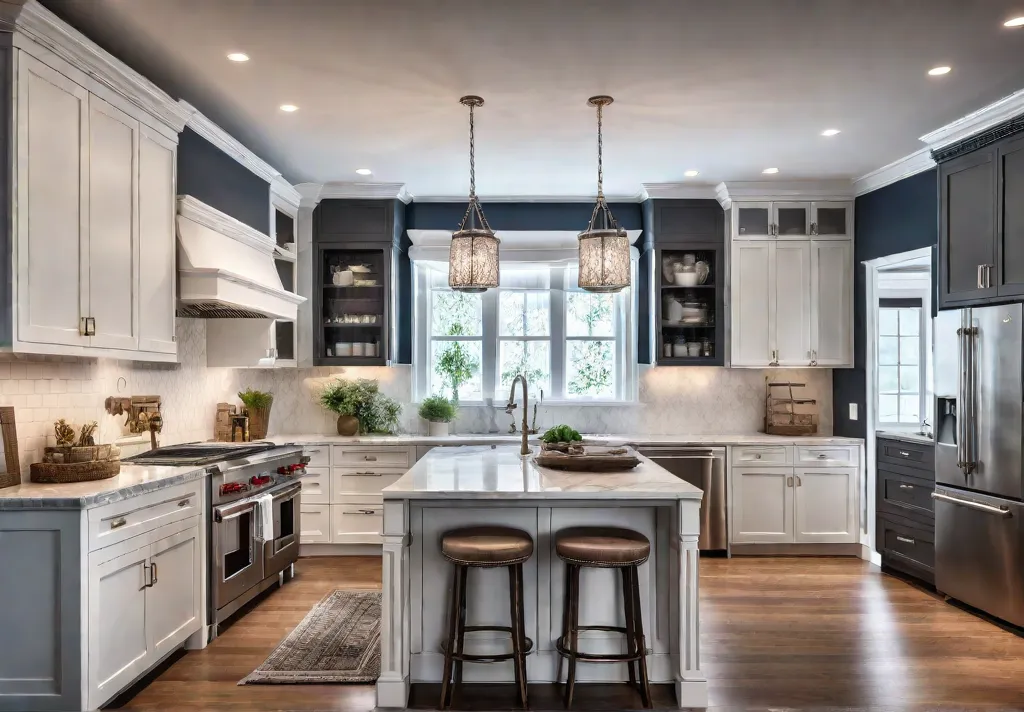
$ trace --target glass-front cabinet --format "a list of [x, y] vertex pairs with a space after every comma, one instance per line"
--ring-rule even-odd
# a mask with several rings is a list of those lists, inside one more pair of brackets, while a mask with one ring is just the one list
[[781, 239], [790, 238], [805, 238], [811, 234], [810, 226], [811, 220], [811, 204], [804, 202], [775, 202], [772, 204], [773, 226], [774, 236]]
[[317, 245], [314, 267], [316, 284], [313, 308], [315, 365], [388, 365], [391, 304], [391, 287], [390, 283], [392, 252], [391, 245], [376, 243], [336, 243], [324, 242]]
[[723, 248], [721, 244], [680, 243], [679, 245], [665, 244], [656, 252], [657, 316], [656, 362], [660, 365], [697, 365], [724, 366], [724, 309]]
[[853, 204], [848, 202], [816, 202], [812, 204], [811, 221], [811, 234], [816, 236], [844, 238], [852, 237], [851, 225], [853, 213]]
[[844, 201], [771, 201], [767, 202], [735, 202], [732, 209], [732, 238], [737, 239], [806, 239], [814, 236], [841, 238], [852, 237], [853, 203]]
[[734, 233], [736, 237], [746, 238], [769, 237], [773, 235], [773, 222], [772, 205], [769, 201], [762, 203], [747, 203], [737, 204], [734, 213]]

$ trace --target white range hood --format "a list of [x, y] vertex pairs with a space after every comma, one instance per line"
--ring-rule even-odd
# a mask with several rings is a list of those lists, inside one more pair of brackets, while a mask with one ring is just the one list
[[270, 237], [188, 195], [177, 197], [177, 216], [179, 293], [178, 316], [203, 318], [242, 318], [296, 320], [298, 307], [306, 298], [285, 290], [275, 264], [275, 254], [283, 255]]

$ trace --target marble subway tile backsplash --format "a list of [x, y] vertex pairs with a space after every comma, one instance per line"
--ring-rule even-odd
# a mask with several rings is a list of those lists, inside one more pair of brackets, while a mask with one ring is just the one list
[[[28, 463], [40, 461], [44, 446], [53, 444], [52, 422], [63, 417], [77, 426], [92, 420], [98, 421], [101, 442], [110, 442], [128, 433], [123, 427], [124, 418], [105, 414], [103, 400], [110, 395], [160, 395], [163, 400], [164, 427], [161, 444], [211, 439], [217, 402], [237, 402], [236, 392], [247, 387], [270, 391], [275, 398], [270, 425], [271, 434], [335, 433], [335, 417], [317, 405], [316, 395], [321, 385], [336, 376], [377, 378], [383, 392], [403, 402], [402, 431], [416, 433], [425, 430], [411, 401], [412, 369], [407, 366], [370, 368], [244, 369], [210, 368], [206, 366], [206, 321], [178, 318], [179, 364], [155, 364], [105, 359], [0, 355], [0, 405], [15, 406], [23, 479], [28, 480]], [[641, 368], [640, 405], [618, 407], [574, 406], [543, 406], [537, 420], [542, 429], [565, 421], [583, 432], [672, 434], [747, 433], [762, 429], [765, 370], [708, 368]], [[807, 383], [802, 395], [818, 399], [821, 434], [832, 433], [831, 370], [777, 370], [776, 378]], [[469, 406], [461, 408], [452, 431], [466, 433], [507, 432], [511, 418], [500, 408]]]

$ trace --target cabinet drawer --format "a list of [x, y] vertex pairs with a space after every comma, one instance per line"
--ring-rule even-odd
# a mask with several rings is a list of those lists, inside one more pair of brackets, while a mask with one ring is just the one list
[[368, 464], [377, 467], [400, 468], [408, 469], [412, 463], [409, 447], [382, 447], [335, 445], [332, 449], [332, 464], [336, 467], [357, 467]]
[[920, 577], [930, 582], [934, 582], [934, 532], [896, 517], [882, 516], [877, 521], [877, 545], [883, 557], [883, 563]]
[[328, 504], [330, 501], [330, 470], [327, 468], [318, 468], [306, 467], [307, 475], [300, 480], [302, 489], [301, 496], [301, 501], [303, 504], [308, 503], [312, 504], [317, 503]]
[[330, 517], [330, 506], [326, 504], [319, 505], [301, 504], [300, 509], [300, 543], [330, 543], [331, 524]]
[[877, 458], [879, 463], [888, 462], [900, 464], [917, 469], [926, 470], [933, 473], [934, 469], [934, 445], [929, 445], [882, 439], [877, 440]]
[[378, 544], [382, 542], [383, 505], [372, 500], [354, 501], [331, 505], [331, 541], [336, 544], [343, 543]]
[[303, 454], [311, 459], [307, 467], [313, 468], [326, 467], [330, 467], [330, 446], [325, 444], [308, 444], [303, 447]]
[[805, 446], [796, 446], [796, 465], [816, 465], [857, 466], [859, 459], [858, 448], [854, 446], [844, 446], [840, 447], [832, 446], [809, 447]]
[[404, 475], [405, 469], [395, 469], [363, 467], [361, 468], [334, 468], [331, 472], [331, 490], [332, 502], [342, 502], [352, 496], [374, 496], [379, 499], [383, 488], [392, 484]]
[[792, 464], [790, 456], [790, 448], [783, 446], [737, 446], [732, 449], [732, 460], [734, 465], [753, 464], [785, 465]]
[[150, 531], [164, 525], [201, 515], [203, 478], [182, 485], [162, 489], [122, 501], [89, 510], [89, 551], [93, 551]]
[[899, 514], [906, 513], [916, 515], [924, 515], [933, 521], [934, 513], [934, 500], [930, 497], [935, 485], [930, 481], [925, 479], [911, 478], [898, 473], [879, 468], [877, 483], [877, 490], [880, 510]]

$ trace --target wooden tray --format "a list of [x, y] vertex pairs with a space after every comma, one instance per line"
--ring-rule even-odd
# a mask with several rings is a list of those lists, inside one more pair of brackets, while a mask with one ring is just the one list
[[110, 460], [108, 461], [88, 462], [64, 464], [48, 463], [35, 463], [30, 465], [30, 478], [33, 483], [55, 483], [59, 484], [100, 480], [119, 475], [121, 465], [120, 460]]
[[626, 447], [621, 448], [627, 451], [623, 454], [608, 454], [609, 450], [621, 449], [604, 446], [585, 446], [583, 455], [571, 455], [555, 451], [542, 451], [533, 458], [538, 466], [556, 469], [591, 472], [620, 472], [632, 469], [639, 465], [640, 461], [636, 453], [632, 448]]

